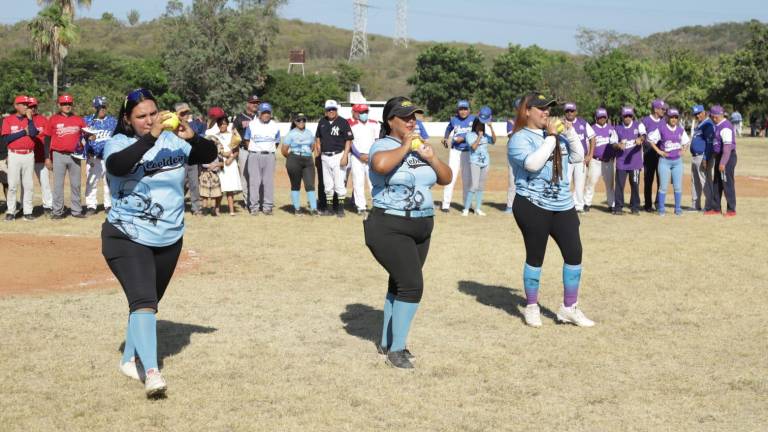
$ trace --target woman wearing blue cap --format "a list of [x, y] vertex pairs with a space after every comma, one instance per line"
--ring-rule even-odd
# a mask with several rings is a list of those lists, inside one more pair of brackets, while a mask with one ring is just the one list
[[370, 180], [373, 186], [373, 208], [364, 223], [365, 240], [374, 257], [389, 274], [388, 291], [385, 300], [381, 341], [378, 345], [378, 351], [387, 356], [387, 363], [393, 367], [408, 369], [413, 368], [411, 353], [406, 348], [406, 342], [412, 320], [417, 310], [422, 297], [424, 284], [422, 271], [429, 249], [433, 224], [434, 206], [431, 191], [433, 184], [447, 185], [451, 180], [451, 169], [436, 156], [432, 147], [419, 140], [416, 130], [416, 113], [422, 113], [408, 98], [396, 97], [388, 101], [383, 110], [382, 132], [386, 137], [376, 140], [369, 151]]
[[173, 115], [166, 111], [159, 112], [154, 96], [147, 89], [137, 89], [127, 95], [120, 111], [114, 135], [105, 144], [104, 155], [113, 206], [102, 226], [102, 253], [108, 265], [120, 283], [128, 300], [130, 311], [125, 339], [125, 349], [118, 369], [128, 377], [143, 381], [147, 397], [164, 396], [167, 387], [158, 367], [156, 317], [158, 307], [173, 274], [182, 248], [184, 229], [184, 198], [185, 164], [206, 164], [216, 159], [217, 149], [215, 144], [195, 134], [188, 123], [182, 121], [175, 132], [168, 131], [163, 123]]
[[472, 203], [474, 197], [476, 201], [475, 206], [475, 214], [479, 216], [487, 215], [481, 210], [484, 187], [487, 177], [490, 165], [490, 157], [487, 145], [496, 143], [496, 135], [491, 123], [492, 115], [491, 107], [483, 106], [480, 111], [472, 126], [472, 131], [466, 135], [466, 140], [470, 147], [470, 165], [471, 181], [469, 191], [465, 198], [462, 216], [468, 216]]
[[564, 260], [562, 273], [564, 290], [563, 302], [557, 313], [558, 320], [589, 328], [595, 324], [577, 307], [578, 293], [582, 269], [582, 247], [579, 231], [579, 220], [569, 188], [568, 164], [582, 162], [584, 155], [584, 148], [571, 122], [566, 121], [564, 127], [560, 120], [549, 118], [549, 109], [557, 102], [539, 93], [529, 93], [523, 100], [518, 110], [514, 132], [508, 148], [508, 158], [515, 168], [517, 196], [513, 204], [513, 214], [524, 239], [526, 251], [526, 257], [523, 273], [523, 281], [527, 303], [524, 313], [525, 324], [534, 327], [542, 326], [538, 301], [540, 275], [548, 240], [550, 236], [556, 241]]
[[659, 176], [659, 182], [657, 211], [659, 215], [665, 215], [665, 200], [668, 187], [671, 179], [674, 192], [674, 211], [676, 215], [682, 215], [681, 203], [682, 199], [682, 182], [683, 166], [681, 152], [687, 147], [690, 142], [689, 136], [679, 124], [679, 110], [670, 107], [667, 112], [667, 123], [659, 128], [648, 133], [647, 139], [654, 151], [658, 154], [659, 158], [657, 171]]
[[265, 102], [259, 105], [259, 118], [250, 122], [243, 138], [249, 153], [247, 165], [249, 179], [248, 183], [249, 191], [248, 195], [251, 207], [249, 212], [254, 216], [258, 215], [260, 211], [269, 216], [273, 215], [274, 196], [275, 151], [280, 142], [280, 132], [277, 123], [272, 120], [272, 106]]

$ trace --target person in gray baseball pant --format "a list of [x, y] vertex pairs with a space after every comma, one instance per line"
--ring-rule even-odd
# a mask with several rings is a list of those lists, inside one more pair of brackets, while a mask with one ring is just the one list
[[71, 207], [71, 214], [77, 216], [82, 215], [81, 196], [81, 164], [82, 160], [75, 157], [70, 153], [59, 152], [54, 150], [53, 155], [54, 188], [53, 195], [53, 208], [52, 212], [54, 216], [62, 216], [64, 208], [64, 187], [65, 177], [68, 173], [70, 181]]
[[198, 165], [191, 165], [185, 164], [185, 177], [186, 175], [185, 187], [188, 191], [190, 196], [190, 209], [193, 214], [197, 215], [201, 213], [201, 204], [199, 188], [199, 172]]

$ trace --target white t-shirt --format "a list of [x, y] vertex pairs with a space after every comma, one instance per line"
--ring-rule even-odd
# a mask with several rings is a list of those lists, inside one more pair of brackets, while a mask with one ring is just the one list
[[350, 121], [350, 125], [354, 136], [353, 145], [358, 152], [362, 154], [368, 154], [372, 145], [379, 135], [380, 130], [380, 126], [378, 122], [370, 120], [366, 124], [359, 121]]
[[246, 130], [244, 139], [249, 140], [248, 151], [253, 152], [261, 152], [266, 151], [271, 152], [275, 152], [277, 143], [280, 143], [280, 133], [278, 124], [271, 119], [268, 123], [264, 123], [259, 120], [255, 120], [250, 122], [247, 130]]

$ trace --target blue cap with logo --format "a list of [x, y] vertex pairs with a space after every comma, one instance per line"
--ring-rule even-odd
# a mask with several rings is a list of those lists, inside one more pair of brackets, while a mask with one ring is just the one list
[[107, 107], [107, 98], [103, 96], [96, 96], [92, 101], [92, 106], [95, 108]]
[[267, 103], [268, 102], [264, 102], [259, 105], [258, 110], [260, 113], [263, 112], [272, 112], [272, 108], [271, 104]]
[[480, 110], [478, 115], [478, 119], [483, 123], [487, 123], [491, 121], [492, 119], [492, 110], [491, 108], [487, 106], [483, 106]]
[[696, 115], [697, 114], [704, 112], [704, 106], [700, 104], [699, 104], [692, 106], [692, 114]]
[[465, 100], [459, 100], [457, 104], [457, 108], [460, 109], [469, 109], [470, 106], [469, 101]]

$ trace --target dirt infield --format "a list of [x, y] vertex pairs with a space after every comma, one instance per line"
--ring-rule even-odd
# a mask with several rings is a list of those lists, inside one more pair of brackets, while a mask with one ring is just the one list
[[[99, 238], [64, 236], [37, 236], [25, 234], [0, 234], [0, 261], [5, 269], [15, 269], [15, 271], [4, 271], [4, 277], [0, 279], [0, 296], [27, 294], [37, 294], [109, 287], [114, 286], [117, 282], [105, 262], [101, 254], [101, 242]], [[189, 270], [197, 261], [197, 254], [193, 251], [185, 250], [182, 254], [176, 272]]]

